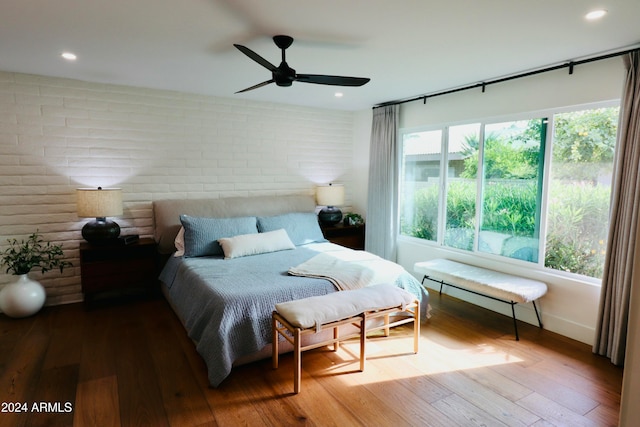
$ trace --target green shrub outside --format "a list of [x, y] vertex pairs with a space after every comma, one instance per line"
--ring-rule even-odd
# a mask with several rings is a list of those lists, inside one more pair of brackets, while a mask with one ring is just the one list
[[602, 278], [609, 221], [610, 188], [606, 186], [582, 185], [576, 184], [564, 185], [559, 181], [553, 181], [550, 190], [545, 262], [545, 266], [558, 270], [576, 273], [596, 278]]
[[[552, 181], [550, 192], [547, 222], [547, 235], [545, 259], [545, 266], [553, 269], [575, 273], [601, 279], [605, 253], [604, 237], [607, 233], [610, 189], [605, 186], [581, 185], [575, 184], [563, 185], [561, 181]], [[517, 182], [505, 181], [495, 181], [484, 186], [485, 200], [482, 229], [517, 236], [531, 237], [536, 235], [535, 215], [536, 209], [536, 183], [532, 181]], [[475, 223], [476, 183], [472, 181], [458, 180], [450, 182], [447, 195], [447, 219], [445, 245], [472, 251]], [[409, 220], [405, 212], [400, 221], [401, 234], [436, 241], [438, 208], [438, 186], [429, 186], [413, 192], [413, 217]]]

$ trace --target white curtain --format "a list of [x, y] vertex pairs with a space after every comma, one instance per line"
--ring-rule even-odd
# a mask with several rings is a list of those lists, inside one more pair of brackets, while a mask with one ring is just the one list
[[392, 261], [396, 261], [396, 238], [398, 230], [397, 209], [398, 134], [398, 120], [399, 105], [377, 107], [373, 112], [373, 117], [371, 137], [366, 233], [365, 240], [365, 250]]
[[[602, 284], [599, 314], [593, 351], [611, 359], [612, 363], [619, 365], [624, 364], [630, 297], [633, 283], [639, 283], [640, 265], [634, 272], [634, 262], [636, 251], [640, 249], [636, 244], [640, 204], [640, 51], [635, 51], [623, 57], [627, 73], [621, 106], [611, 203], [611, 221]], [[640, 288], [633, 291], [639, 292]]]

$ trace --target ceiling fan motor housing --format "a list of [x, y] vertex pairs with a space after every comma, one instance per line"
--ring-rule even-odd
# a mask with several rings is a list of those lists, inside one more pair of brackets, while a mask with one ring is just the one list
[[275, 71], [272, 72], [273, 78], [278, 86], [286, 87], [291, 86], [296, 77], [296, 71], [288, 66], [288, 65], [284, 60]]

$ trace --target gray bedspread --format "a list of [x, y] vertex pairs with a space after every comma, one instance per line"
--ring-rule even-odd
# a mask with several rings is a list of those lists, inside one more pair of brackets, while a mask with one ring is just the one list
[[[235, 360], [257, 352], [271, 343], [271, 315], [276, 303], [336, 292], [334, 285], [330, 281], [323, 279], [292, 276], [286, 273], [290, 268], [308, 260], [321, 252], [345, 249], [330, 243], [319, 243], [297, 247], [296, 249], [225, 260], [221, 257], [171, 258], [161, 273], [160, 278], [167, 288], [166, 294], [207, 366], [209, 383], [215, 388], [228, 376]], [[407, 272], [398, 278], [396, 285], [413, 293], [421, 300], [423, 309], [427, 306], [427, 295], [418, 281]]]

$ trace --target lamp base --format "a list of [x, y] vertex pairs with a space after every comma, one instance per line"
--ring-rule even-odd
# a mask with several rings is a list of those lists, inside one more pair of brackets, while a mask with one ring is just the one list
[[84, 239], [92, 244], [107, 244], [115, 242], [120, 234], [120, 228], [118, 224], [103, 217], [100, 217], [85, 224], [82, 229], [82, 236]]
[[340, 222], [343, 216], [341, 210], [335, 207], [331, 206], [327, 206], [321, 210], [318, 214], [318, 218], [321, 224], [329, 226], [330, 225], [334, 225]]

